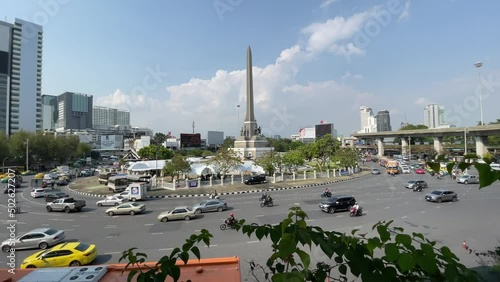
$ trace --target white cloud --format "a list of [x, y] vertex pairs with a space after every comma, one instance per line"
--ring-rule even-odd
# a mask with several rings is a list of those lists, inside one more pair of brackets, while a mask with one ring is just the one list
[[361, 79], [364, 77], [360, 74], [351, 74], [348, 70], [341, 78], [341, 79], [344, 83], [347, 79]]
[[[323, 53], [330, 52], [340, 55], [361, 55], [365, 53], [350, 41], [380, 9], [375, 7], [364, 12], [355, 14], [350, 17], [336, 17], [325, 22], [311, 24], [301, 31], [307, 36], [305, 45], [295, 45], [282, 51], [274, 63], [261, 67], [253, 66], [255, 115], [265, 134], [278, 134], [285, 136], [297, 131], [299, 125], [309, 124], [313, 125], [320, 120], [332, 120], [340, 133], [351, 132], [358, 124], [358, 119], [346, 123], [346, 117], [357, 116], [360, 105], [378, 102], [374, 94], [361, 92], [343, 83], [345, 79], [360, 79], [362, 75], [347, 73], [338, 81], [311, 82], [304, 85], [297, 84], [295, 78], [301, 66]], [[192, 121], [196, 122], [196, 131], [205, 134], [209, 130], [218, 130], [225, 131], [226, 135], [237, 135], [245, 117], [246, 85], [246, 74], [243, 57], [242, 68], [234, 71], [218, 70], [213, 77], [206, 79], [194, 78], [182, 84], [165, 87], [165, 93], [158, 97], [147, 95], [131, 95], [120, 90], [110, 95], [96, 100], [98, 105], [130, 109], [133, 126], [147, 126], [156, 131], [171, 131], [175, 134], [182, 132], [191, 132]], [[237, 108], [238, 103], [242, 108]]]
[[412, 1], [408, 0], [405, 4], [404, 8], [402, 12], [399, 16], [398, 18], [399, 20], [403, 20], [408, 19], [410, 15], [409, 13], [411, 2]]
[[415, 104], [419, 105], [420, 106], [426, 106], [430, 104], [432, 104], [431, 100], [427, 98], [423, 97], [420, 97], [415, 100]]
[[320, 6], [320, 8], [324, 9], [325, 8], [326, 8], [337, 1], [338, 0], [325, 0]]

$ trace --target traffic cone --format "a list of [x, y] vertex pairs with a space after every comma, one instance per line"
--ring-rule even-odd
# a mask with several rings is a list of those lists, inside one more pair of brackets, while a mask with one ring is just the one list
[[468, 246], [465, 240], [464, 240], [462, 244], [462, 247], [466, 250], [468, 250], [469, 247]]

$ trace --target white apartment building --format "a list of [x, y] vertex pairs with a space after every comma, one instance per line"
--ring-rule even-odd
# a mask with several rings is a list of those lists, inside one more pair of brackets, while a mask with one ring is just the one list
[[16, 133], [20, 130], [29, 131], [33, 131], [42, 130], [42, 102], [41, 95], [43, 32], [42, 26], [16, 18], [13, 24], [4, 22], [0, 22], [0, 130], [5, 132], [9, 135]]
[[360, 107], [361, 130], [360, 129], [359, 133], [366, 133], [377, 132], [377, 120], [373, 113], [373, 112], [372, 108], [365, 106], [361, 106], [363, 107]]
[[105, 107], [98, 106], [94, 106], [93, 111], [93, 123], [94, 127], [101, 125], [113, 126], [117, 125], [124, 126], [130, 126], [130, 111]]
[[428, 127], [429, 128], [437, 128], [445, 124], [444, 119], [444, 107], [440, 106], [436, 104], [430, 104], [424, 108], [424, 125]]

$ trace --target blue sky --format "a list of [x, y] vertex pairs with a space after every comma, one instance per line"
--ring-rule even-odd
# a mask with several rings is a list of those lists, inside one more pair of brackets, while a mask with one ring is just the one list
[[423, 107], [429, 103], [437, 103], [445, 107], [447, 120], [459, 126], [475, 124], [480, 119], [478, 75], [473, 63], [481, 61], [483, 109], [485, 123], [497, 119], [500, 100], [500, 40], [498, 36], [500, 1], [444, 1], [386, 0], [352, 1], [348, 0], [322, 1], [206, 0], [152, 1], [44, 0], [34, 1], [0, 0], [3, 20], [12, 21], [16, 17], [44, 25], [43, 93], [57, 95], [69, 91], [93, 94], [95, 105], [130, 109], [133, 126], [148, 126], [155, 131], [178, 133], [192, 131], [191, 124], [195, 121], [196, 131], [205, 135], [208, 130], [222, 130], [228, 135], [236, 135], [245, 116], [245, 81], [246, 47], [251, 44], [253, 53], [256, 119], [265, 134], [278, 134], [284, 137], [297, 133], [299, 128], [311, 126], [322, 120], [333, 123], [339, 134], [347, 135], [360, 127], [359, 107], [365, 105], [376, 111], [386, 109], [391, 112], [392, 125], [395, 130], [404, 119], [411, 123], [423, 123]]

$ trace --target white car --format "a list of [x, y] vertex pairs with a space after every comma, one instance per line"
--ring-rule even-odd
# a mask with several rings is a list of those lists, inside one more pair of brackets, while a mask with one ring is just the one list
[[44, 197], [45, 195], [45, 190], [40, 188], [35, 188], [37, 189], [33, 189], [30, 194], [32, 198]]
[[402, 166], [401, 169], [403, 174], [410, 174], [411, 172], [410, 168], [407, 166]]
[[102, 206], [115, 206], [119, 205], [123, 203], [125, 199], [121, 196], [108, 196], [108, 197], [102, 200], [96, 202], [97, 206], [101, 207]]
[[118, 193], [113, 195], [113, 196], [118, 197], [123, 197], [125, 202], [127, 200], [129, 195], [129, 191], [123, 191], [125, 192]]

